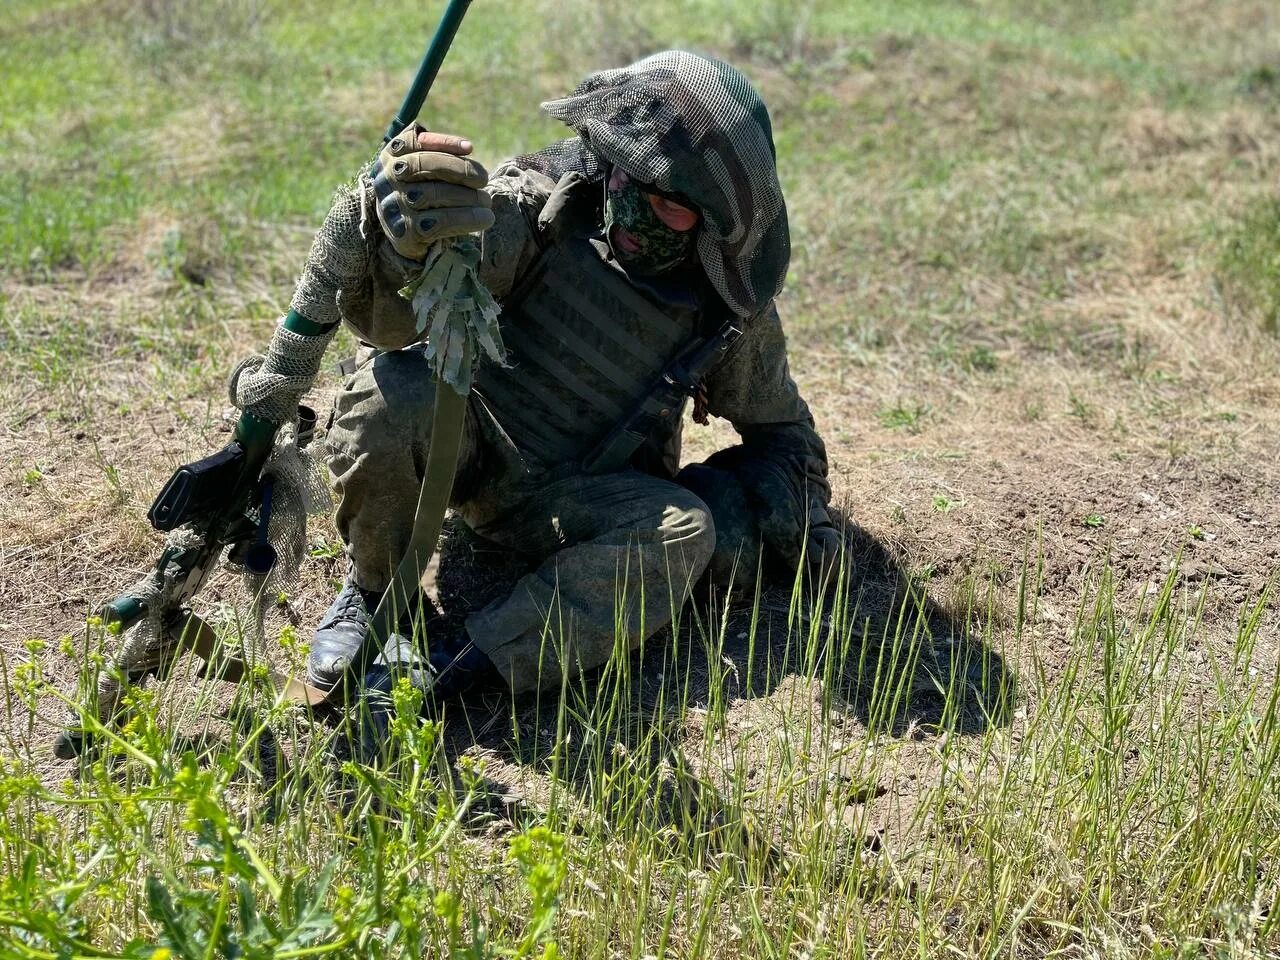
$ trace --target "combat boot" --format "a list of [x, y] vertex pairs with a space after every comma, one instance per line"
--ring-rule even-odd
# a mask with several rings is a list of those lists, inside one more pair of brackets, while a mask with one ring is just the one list
[[395, 712], [391, 694], [398, 677], [407, 677], [411, 685], [424, 693], [424, 711], [469, 692], [500, 687], [503, 679], [493, 664], [470, 640], [464, 630], [451, 634], [443, 634], [430, 638], [425, 658], [404, 636], [395, 635], [364, 675], [358, 704], [356, 745], [362, 762], [372, 765], [383, 759], [389, 746], [389, 728]]
[[356, 655], [369, 631], [370, 618], [380, 599], [380, 592], [362, 590], [351, 576], [347, 580], [331, 605], [315, 632], [310, 652], [307, 673], [308, 682], [324, 690], [332, 689], [342, 678], [347, 668]]
[[428, 645], [428, 662], [432, 676], [431, 695], [438, 700], [448, 700], [476, 690], [496, 688], [502, 686], [502, 679], [492, 661], [472, 642], [464, 629], [445, 637], [434, 638]]

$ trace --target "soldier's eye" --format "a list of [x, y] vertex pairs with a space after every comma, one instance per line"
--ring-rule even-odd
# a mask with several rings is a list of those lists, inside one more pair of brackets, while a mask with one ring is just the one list
[[649, 194], [648, 198], [652, 208], [659, 218], [670, 228], [677, 231], [684, 232], [692, 229], [698, 224], [699, 216], [697, 212], [664, 197], [654, 194]]

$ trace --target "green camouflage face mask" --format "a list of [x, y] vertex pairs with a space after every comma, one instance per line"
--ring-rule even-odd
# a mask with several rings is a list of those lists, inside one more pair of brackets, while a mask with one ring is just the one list
[[[604, 223], [606, 237], [615, 256], [630, 271], [640, 275], [654, 275], [671, 269], [686, 259], [694, 245], [696, 230], [678, 231], [665, 224], [654, 211], [643, 191], [630, 180], [617, 190], [606, 187]], [[614, 225], [623, 229], [640, 243], [641, 249], [633, 254], [614, 246], [612, 235]]]

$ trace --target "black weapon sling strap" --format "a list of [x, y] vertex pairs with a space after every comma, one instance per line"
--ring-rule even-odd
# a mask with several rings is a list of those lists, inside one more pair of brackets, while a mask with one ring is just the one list
[[[586, 473], [605, 473], [625, 468], [642, 445], [677, 413], [687, 398], [699, 396], [704, 380], [728, 358], [742, 337], [742, 322], [713, 296], [712, 300], [720, 308], [712, 319], [704, 311], [692, 334], [673, 339], [657, 329], [670, 326], [657, 303], [642, 295], [643, 285], [628, 297], [632, 306], [644, 301], [654, 332], [653, 340], [631, 354], [648, 355], [655, 349], [663, 351], [665, 359], [648, 368], [629, 371], [628, 378], [637, 384], [635, 390], [618, 407], [613, 422], [606, 421], [596, 440], [571, 452], [568, 447], [560, 453], [580, 462]], [[503, 304], [508, 317], [519, 317], [527, 300], [549, 287], [554, 290], [574, 281], [558, 274], [572, 264], [563, 262], [562, 245], [598, 233], [597, 187], [573, 172], [563, 177], [551, 192], [532, 227], [539, 253], [518, 279]], [[611, 335], [626, 343], [626, 334], [616, 329]], [[586, 415], [578, 422], [584, 427], [595, 419]], [[570, 352], [581, 349], [568, 342], [562, 345]], [[490, 384], [494, 392], [505, 393], [496, 382]], [[611, 275], [615, 269], [602, 265], [598, 268]], [[518, 337], [510, 345], [518, 352]]]

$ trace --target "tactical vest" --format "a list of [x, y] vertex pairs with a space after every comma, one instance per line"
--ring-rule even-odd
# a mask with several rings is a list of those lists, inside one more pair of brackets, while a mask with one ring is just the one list
[[659, 304], [632, 286], [618, 269], [604, 262], [596, 241], [574, 234], [547, 247], [503, 307], [502, 335], [508, 351], [508, 365], [483, 364], [476, 379], [476, 391], [526, 460], [548, 465], [578, 463], [645, 397], [671, 359], [698, 335], [698, 312]]

